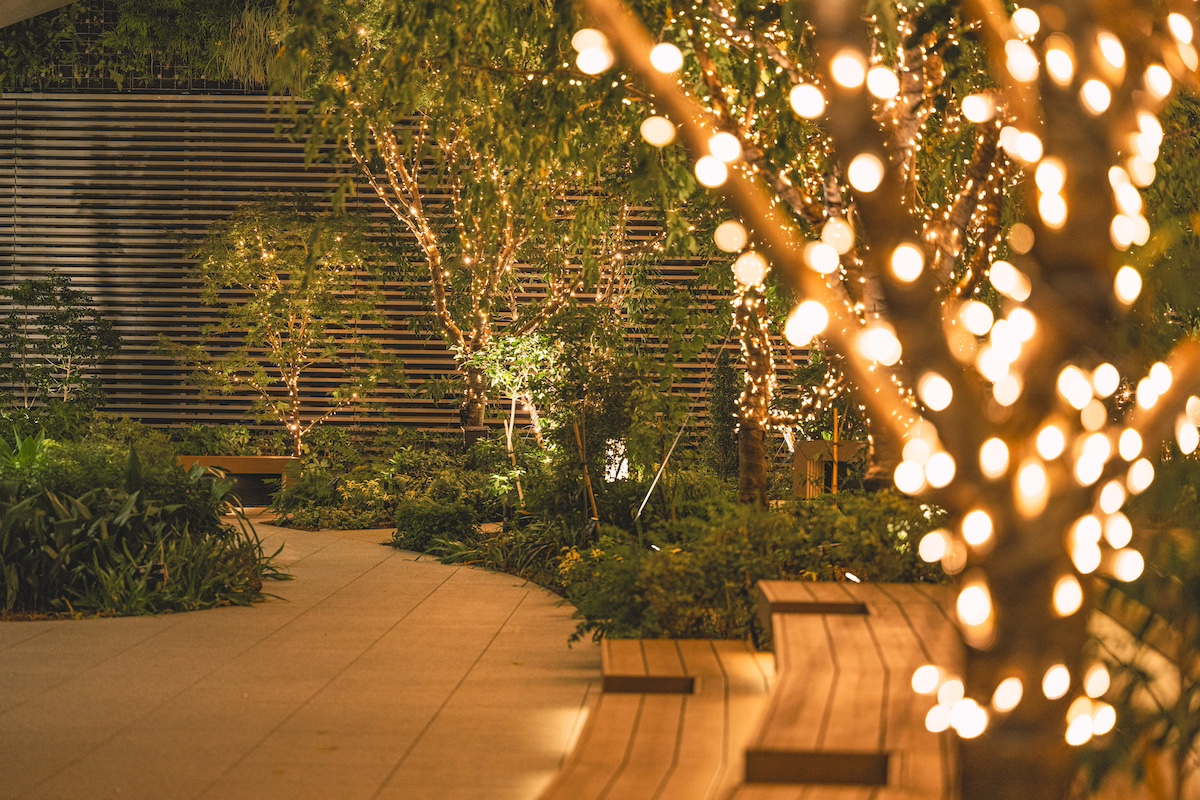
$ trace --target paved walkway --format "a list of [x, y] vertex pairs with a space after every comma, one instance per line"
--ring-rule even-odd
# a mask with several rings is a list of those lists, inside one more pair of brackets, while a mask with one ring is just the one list
[[598, 687], [598, 647], [565, 643], [573, 628], [569, 609], [547, 592], [505, 574], [441, 565], [379, 544], [388, 532], [310, 533], [258, 526], [268, 548], [286, 544], [281, 559], [296, 579], [267, 586], [282, 598], [257, 605], [157, 617], [0, 623], [0, 798], [149, 798], [378, 800], [502, 800], [535, 797], [558, 769]]

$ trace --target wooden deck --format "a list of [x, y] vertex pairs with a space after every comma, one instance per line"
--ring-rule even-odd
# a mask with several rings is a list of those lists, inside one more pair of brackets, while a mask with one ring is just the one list
[[763, 612], [771, 618], [778, 678], [762, 722], [746, 752], [746, 784], [733, 795], [738, 800], [830, 800], [958, 797], [954, 745], [951, 734], [931, 734], [923, 728], [928, 701], [910, 691], [911, 674], [918, 666], [930, 662], [955, 667], [961, 663], [961, 643], [945, 609], [951, 595], [939, 587], [919, 585], [777, 582], [760, 583]]
[[758, 653], [741, 641], [675, 640], [605, 640], [602, 652], [604, 687], [577, 746], [561, 773], [542, 795], [543, 800], [719, 800], [733, 791], [743, 778], [743, 754], [766, 701], [772, 675], [770, 654]]
[[946, 610], [952, 595], [943, 587], [923, 585], [762, 582], [760, 609], [774, 636], [773, 668], [743, 642], [650, 640], [604, 641], [602, 649], [603, 691], [571, 759], [541, 800], [661, 800], [954, 800], [959, 796], [954, 736], [927, 732], [923, 722], [931, 701], [911, 691], [911, 673], [926, 662], [958, 669], [963, 646]]

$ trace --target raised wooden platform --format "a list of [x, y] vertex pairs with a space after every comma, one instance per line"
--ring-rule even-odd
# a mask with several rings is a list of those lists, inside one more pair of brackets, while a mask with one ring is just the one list
[[771, 658], [738, 641], [681, 640], [606, 640], [603, 645], [602, 663], [605, 691], [600, 695], [577, 746], [561, 773], [543, 794], [541, 800], [721, 800], [742, 781], [743, 753], [766, 699], [772, 675]]
[[761, 724], [746, 751], [745, 785], [733, 796], [740, 800], [805, 797], [814, 800], [915, 797], [951, 799], [958, 796], [954, 744], [951, 734], [931, 734], [923, 727], [929, 701], [912, 693], [910, 679], [916, 667], [931, 662], [956, 669], [962, 658], [960, 638], [946, 611], [952, 595], [942, 587], [919, 585], [778, 582], [761, 582], [762, 612], [771, 619], [778, 678]]

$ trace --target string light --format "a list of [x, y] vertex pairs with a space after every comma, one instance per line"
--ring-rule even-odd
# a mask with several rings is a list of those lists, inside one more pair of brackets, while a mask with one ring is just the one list
[[640, 127], [640, 133], [645, 141], [655, 147], [665, 147], [673, 143], [676, 137], [676, 129], [673, 123], [661, 116], [652, 116], [643, 121]]
[[664, 74], [673, 74], [679, 72], [683, 66], [683, 56], [678, 47], [670, 43], [659, 43], [652, 48], [649, 55], [650, 62], [655, 69]]

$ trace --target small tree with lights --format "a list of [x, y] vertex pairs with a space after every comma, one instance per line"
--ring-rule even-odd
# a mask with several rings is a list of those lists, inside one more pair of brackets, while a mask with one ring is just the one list
[[[383, 295], [371, 273], [378, 258], [359, 224], [278, 201], [264, 201], [246, 205], [213, 228], [195, 253], [203, 303], [221, 310], [221, 320], [203, 329], [201, 343], [190, 347], [164, 341], [165, 349], [192, 369], [192, 378], [206, 394], [250, 394], [256, 419], [280, 422], [287, 429], [293, 456], [302, 456], [304, 437], [315, 427], [350, 407], [362, 407], [380, 381], [398, 382], [400, 373], [359, 326], [366, 321], [376, 326], [386, 324], [379, 310]], [[311, 382], [314, 371], [338, 373], [340, 385], [315, 397]]]
[[461, 407], [465, 431], [482, 430], [491, 387], [475, 356], [487, 350], [497, 335], [519, 339], [535, 333], [579, 294], [601, 303], [618, 296], [630, 261], [659, 243], [631, 244], [632, 193], [627, 126], [611, 124], [625, 113], [622, 106], [599, 102], [610, 86], [577, 70], [563, 54], [569, 34], [553, 6], [527, 0], [493, 4], [446, 4], [398, 0], [360, 7], [324, 0], [292, 2], [296, 22], [284, 45], [285, 58], [312, 89], [313, 104], [297, 119], [313, 158], [333, 144], [333, 158], [351, 163], [404, 230], [401, 267], [428, 309], [434, 329], [456, 355], [465, 387]]

